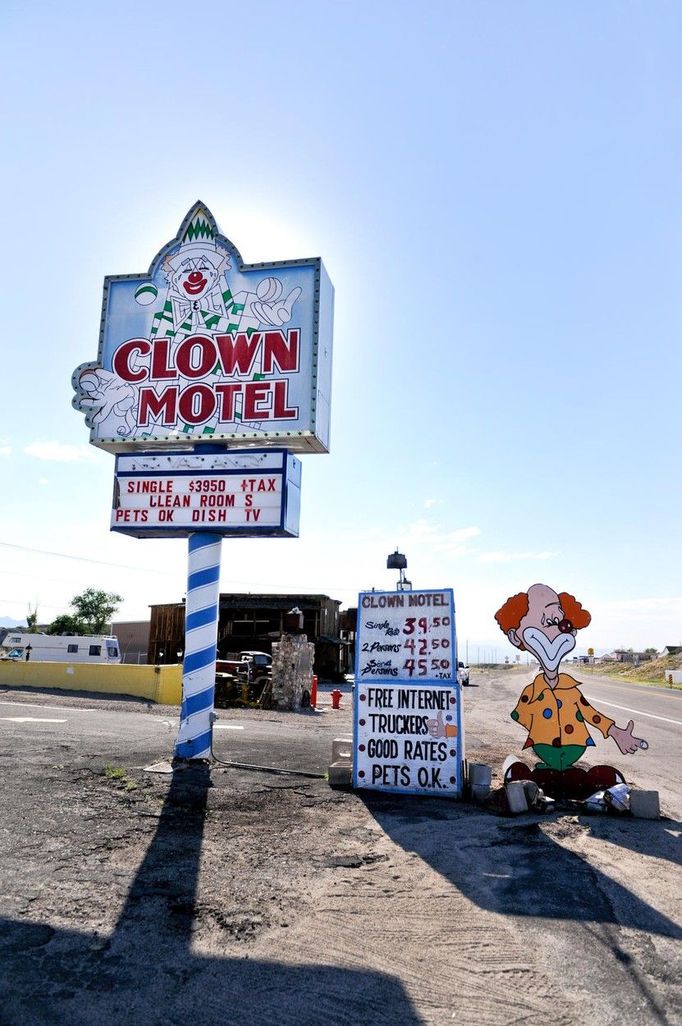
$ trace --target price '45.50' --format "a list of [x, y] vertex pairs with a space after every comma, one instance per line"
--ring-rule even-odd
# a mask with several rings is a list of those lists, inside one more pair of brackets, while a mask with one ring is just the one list
[[404, 663], [403, 669], [407, 670], [410, 677], [416, 674], [418, 676], [427, 676], [429, 672], [436, 673], [439, 671], [445, 671], [449, 670], [451, 665], [449, 660], [432, 657], [430, 661], [430, 672], [429, 669], [429, 659], [407, 659]]

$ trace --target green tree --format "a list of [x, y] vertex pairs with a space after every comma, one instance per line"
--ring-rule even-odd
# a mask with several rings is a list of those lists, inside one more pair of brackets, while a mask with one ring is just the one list
[[70, 605], [75, 611], [75, 618], [83, 622], [87, 628], [86, 633], [95, 634], [102, 634], [106, 626], [110, 621], [123, 599], [119, 594], [109, 593], [97, 589], [89, 588], [71, 600]]
[[69, 614], [62, 614], [51, 623], [47, 629], [47, 633], [53, 635], [73, 634], [77, 635], [81, 635], [89, 633], [86, 624], [77, 617]]
[[29, 612], [26, 619], [27, 633], [35, 633], [37, 630], [37, 619], [38, 613], [37, 606], [31, 613], [29, 605]]

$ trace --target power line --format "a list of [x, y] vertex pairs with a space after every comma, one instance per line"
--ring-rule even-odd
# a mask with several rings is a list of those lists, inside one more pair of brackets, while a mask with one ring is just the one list
[[[176, 577], [177, 573], [149, 568], [117, 563], [113, 563], [70, 554], [51, 551], [0, 541], [0, 546], [30, 553], [44, 555], [119, 569], [131, 570], [148, 574], [154, 574], [172, 577]], [[231, 580], [229, 584], [249, 588], [268, 588], [272, 589], [273, 585], [260, 582]], [[311, 590], [315, 590], [315, 586], [291, 584], [282, 594], [289, 594]], [[343, 590], [354, 590], [350, 585], [344, 585], [326, 584], [326, 589]], [[4, 570], [0, 572], [20, 577], [32, 577], [36, 576], [9, 570]]]
[[[150, 568], [110, 562], [69, 554], [40, 549], [4, 542], [0, 542], [0, 546], [30, 553], [51, 556], [76, 561], [111, 567], [118, 569], [124, 569], [131, 570], [148, 574], [151, 573], [169, 576], [176, 576], [169, 571], [158, 570]], [[23, 576], [20, 573], [16, 576]]]
[[[104, 566], [116, 569], [134, 571], [140, 573], [171, 577], [177, 577], [177, 572], [166, 571], [150, 568], [110, 562], [70, 554], [51, 551], [0, 541], [0, 546], [28, 553], [55, 557], [88, 564]], [[229, 580], [228, 584], [233, 587], [239, 587], [247, 589], [251, 594], [258, 588], [273, 594], [283, 594], [328, 593], [332, 591], [345, 591], [356, 592], [352, 586], [344, 585], [327, 584], [323, 587], [298, 584], [291, 584], [283, 591], [273, 590], [273, 585], [251, 580], [245, 581]], [[4, 574], [34, 579], [36, 575], [27, 574], [20, 571], [2, 570]], [[16, 599], [12, 600], [2, 599], [1, 601], [23, 602]]]
[[[15, 598], [4, 598], [0, 597], [0, 602], [4, 602], [14, 606], [25, 604], [24, 600]], [[40, 608], [57, 609], [63, 609], [62, 605], [57, 606], [46, 603], [40, 602], [39, 605]], [[27, 602], [26, 604], [30, 606], [30, 602]]]

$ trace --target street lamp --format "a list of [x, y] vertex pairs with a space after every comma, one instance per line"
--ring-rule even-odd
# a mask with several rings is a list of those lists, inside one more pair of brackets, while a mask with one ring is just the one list
[[407, 567], [407, 560], [405, 555], [399, 552], [396, 547], [396, 551], [388, 556], [386, 565], [387, 569], [399, 570], [399, 578], [397, 584], [397, 590], [401, 591], [406, 590], [411, 590], [412, 586], [412, 582], [405, 578], [404, 572]]

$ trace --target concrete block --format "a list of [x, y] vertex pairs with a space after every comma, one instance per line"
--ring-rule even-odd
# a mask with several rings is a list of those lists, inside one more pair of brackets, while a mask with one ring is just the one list
[[328, 778], [329, 786], [335, 788], [350, 788], [352, 785], [352, 766], [351, 762], [341, 761], [331, 764], [328, 768]]
[[638, 818], [653, 819], [658, 819], [660, 815], [659, 791], [651, 791], [632, 789], [630, 793], [630, 810], [633, 816]]
[[351, 763], [352, 758], [352, 739], [341, 738], [337, 738], [332, 741], [332, 764], [343, 762]]
[[530, 780], [521, 781], [526, 799], [527, 804], [529, 808], [536, 802], [540, 793], [540, 788], [534, 781]]
[[489, 788], [492, 780], [492, 768], [484, 764], [470, 763], [468, 767], [469, 779], [471, 787], [485, 785]]
[[524, 786], [524, 781], [513, 781], [505, 784], [505, 790], [510, 812], [514, 814], [520, 814], [528, 811], [528, 806]]

